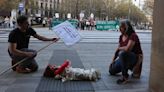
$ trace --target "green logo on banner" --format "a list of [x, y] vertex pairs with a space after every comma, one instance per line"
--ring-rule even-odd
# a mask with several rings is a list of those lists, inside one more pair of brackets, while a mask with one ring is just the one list
[[[62, 19], [58, 20], [60, 19], [54, 19], [52, 22], [52, 27], [57, 25], [65, 21], [67, 21], [65, 20], [60, 20]], [[78, 23], [78, 20], [72, 19], [71, 20], [67, 20], [68, 21], [75, 27], [77, 27]]]
[[103, 31], [104, 30], [117, 30], [117, 25], [119, 24], [115, 21], [96, 21], [96, 29], [99, 30]]

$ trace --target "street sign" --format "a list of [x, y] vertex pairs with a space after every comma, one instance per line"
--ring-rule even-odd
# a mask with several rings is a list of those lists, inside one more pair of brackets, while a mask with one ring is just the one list
[[72, 18], [71, 17], [71, 13], [68, 13], [67, 16], [68, 19]]
[[55, 13], [55, 18], [59, 18], [59, 13]]
[[20, 11], [22, 12], [24, 9], [24, 4], [23, 3], [19, 3], [19, 8], [18, 6], [19, 10]]
[[84, 13], [80, 13], [80, 18], [83, 18], [84, 17]]
[[81, 22], [84, 17], [84, 13], [82, 11], [80, 14], [80, 20]]
[[94, 18], [94, 14], [92, 12], [90, 16], [91, 18], [92, 20]]

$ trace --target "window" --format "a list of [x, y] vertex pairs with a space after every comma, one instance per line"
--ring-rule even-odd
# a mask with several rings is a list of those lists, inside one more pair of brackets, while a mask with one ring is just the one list
[[50, 9], [52, 9], [52, 4], [50, 4]]
[[47, 3], [45, 3], [45, 8], [47, 8]]
[[42, 9], [43, 7], [43, 3], [42, 2], [40, 6], [41, 6]]

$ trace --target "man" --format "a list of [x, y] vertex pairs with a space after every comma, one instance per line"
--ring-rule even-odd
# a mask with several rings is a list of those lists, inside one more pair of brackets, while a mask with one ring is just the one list
[[9, 33], [8, 43], [9, 41], [9, 46], [8, 50], [9, 54], [12, 59], [12, 65], [16, 64], [17, 63], [21, 60], [25, 58], [29, 58], [23, 62], [19, 64], [15, 67], [12, 68], [13, 70], [18, 72], [21, 73], [27, 73], [36, 71], [38, 68], [38, 66], [34, 58], [36, 56], [37, 52], [34, 50], [28, 49], [29, 42], [30, 38], [30, 36], [32, 36], [40, 40], [45, 41], [56, 41], [54, 42], [58, 41], [58, 38], [48, 38], [41, 36], [35, 32], [35, 30], [30, 27], [29, 28], [28, 18], [26, 16], [22, 15], [18, 17], [17, 20], [18, 27], [11, 31], [10, 35]]

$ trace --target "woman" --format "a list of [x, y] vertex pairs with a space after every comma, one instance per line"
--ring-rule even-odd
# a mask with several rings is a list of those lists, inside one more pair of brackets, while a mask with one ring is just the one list
[[[117, 80], [118, 85], [119, 84], [123, 84], [127, 83], [128, 77], [129, 76], [128, 71], [129, 69], [134, 71], [133, 74], [134, 76], [136, 72], [136, 70], [141, 70], [141, 64], [143, 63], [139, 62], [142, 60], [140, 60], [140, 56], [143, 56], [141, 47], [140, 42], [140, 41], [132, 26], [128, 20], [124, 20], [120, 22], [120, 30], [121, 34], [119, 40], [119, 44], [118, 48], [117, 48], [111, 64], [110, 63], [109, 72], [112, 75], [114, 75], [118, 73], [122, 72], [122, 78]], [[136, 76], [137, 77], [141, 76], [140, 75]]]

